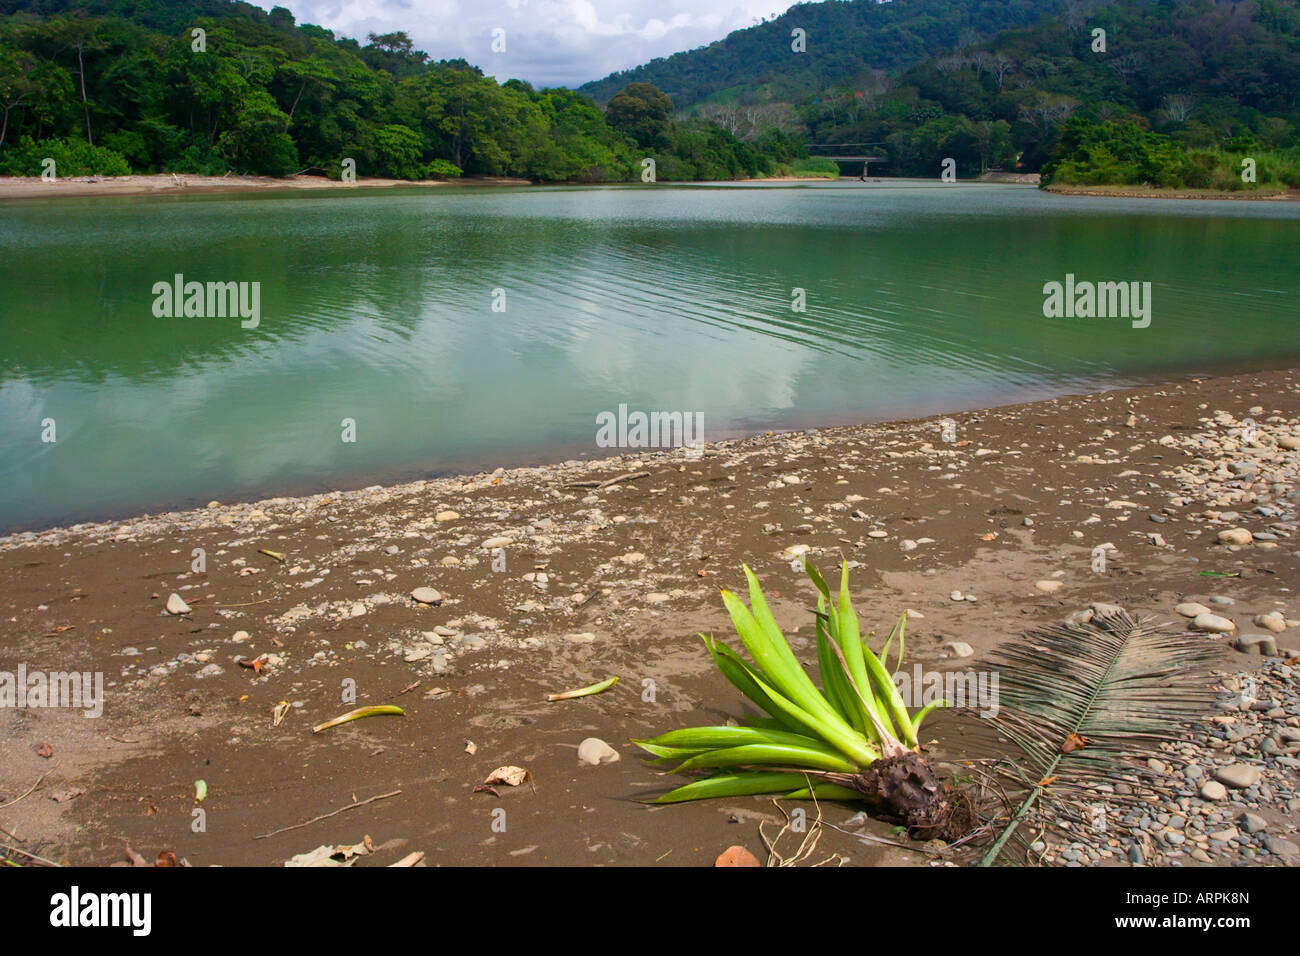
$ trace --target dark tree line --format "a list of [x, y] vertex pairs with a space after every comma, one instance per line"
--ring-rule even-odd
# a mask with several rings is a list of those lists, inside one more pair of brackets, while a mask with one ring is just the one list
[[[661, 178], [727, 178], [765, 175], [779, 166], [772, 155], [702, 122], [675, 123], [665, 114], [655, 137], [646, 138], [635, 110], [606, 114], [591, 99], [567, 89], [536, 90], [521, 80], [497, 81], [463, 60], [432, 62], [403, 32], [369, 36], [365, 44], [311, 24], [297, 24], [289, 10], [261, 8], [230, 0], [0, 1], [0, 173], [36, 175], [45, 156], [55, 158], [60, 175], [170, 171], [219, 175], [229, 171], [277, 176], [308, 170], [338, 177], [346, 157], [355, 160], [358, 176], [414, 179], [464, 175], [512, 176], [541, 181], [623, 181], [638, 178], [647, 149], [658, 159]], [[647, 93], [634, 91], [624, 101], [635, 104]]]

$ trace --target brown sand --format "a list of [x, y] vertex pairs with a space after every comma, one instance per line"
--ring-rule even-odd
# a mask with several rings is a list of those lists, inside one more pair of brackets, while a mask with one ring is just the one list
[[363, 188], [436, 187], [475, 185], [530, 185], [527, 180], [494, 177], [459, 180], [414, 181], [363, 177], [351, 185], [319, 176], [297, 175], [281, 178], [258, 176], [213, 176], [152, 174], [115, 177], [82, 176], [45, 181], [38, 177], [0, 177], [0, 199], [22, 199], [67, 196], [89, 197], [93, 196], [219, 193], [284, 190], [343, 190]]

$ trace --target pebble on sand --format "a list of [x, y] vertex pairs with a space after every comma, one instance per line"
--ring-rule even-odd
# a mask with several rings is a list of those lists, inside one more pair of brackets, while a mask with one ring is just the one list
[[604, 741], [598, 738], [591, 737], [583, 740], [578, 748], [578, 758], [580, 762], [592, 766], [615, 762], [620, 759], [620, 755]]
[[1220, 531], [1218, 535], [1218, 541], [1222, 544], [1228, 545], [1243, 546], [1251, 544], [1253, 538], [1252, 534], [1248, 530], [1240, 528], [1233, 528]]
[[166, 604], [166, 610], [169, 614], [176, 615], [182, 615], [191, 612], [190, 606], [176, 593], [171, 593], [168, 598]]
[[1262, 778], [1262, 772], [1254, 766], [1239, 763], [1220, 768], [1215, 774], [1215, 779], [1219, 782], [1228, 786], [1240, 789], [1247, 789], [1259, 783]]
[[1278, 610], [1256, 615], [1254, 619], [1255, 624], [1275, 633], [1279, 633], [1286, 629], [1287, 623], [1283, 615]]
[[1227, 633], [1236, 630], [1235, 624], [1231, 621], [1220, 616], [1209, 613], [1203, 613], [1197, 615], [1193, 620], [1192, 624], [1196, 629], [1213, 633]]
[[430, 587], [417, 587], [411, 591], [410, 595], [413, 600], [421, 604], [434, 605], [442, 604], [443, 599], [442, 595], [437, 591]]
[[1203, 799], [1211, 801], [1220, 801], [1226, 798], [1227, 791], [1225, 786], [1217, 781], [1211, 780], [1202, 785], [1199, 791], [1199, 795]]

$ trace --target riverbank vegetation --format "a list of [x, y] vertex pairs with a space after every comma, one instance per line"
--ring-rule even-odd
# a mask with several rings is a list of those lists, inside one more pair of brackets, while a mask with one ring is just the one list
[[[957, 176], [976, 177], [990, 170], [1041, 173], [1043, 185], [1276, 193], [1300, 185], [1300, 7], [1295, 0], [1150, 0], [1061, 0], [1034, 5], [987, 0], [863, 0], [806, 4], [707, 46], [573, 89], [537, 89], [518, 79], [502, 82], [463, 60], [432, 61], [404, 32], [367, 36], [365, 43], [237, 0], [0, 0], [0, 174], [38, 176], [52, 158], [59, 176], [157, 173], [286, 175], [302, 172], [340, 178], [353, 160], [357, 176], [415, 180], [502, 175], [540, 182], [628, 182], [646, 177], [650, 157], [657, 181], [836, 176], [859, 171], [810, 156], [810, 143], [880, 156], [872, 175], [933, 177], [954, 163]], [[805, 53], [793, 50], [791, 34], [804, 30]]]
[[782, 175], [801, 150], [779, 137], [770, 143], [745, 142], [705, 120], [674, 121], [672, 101], [651, 86], [632, 87], [604, 112], [591, 99], [568, 89], [537, 89], [518, 79], [501, 83], [463, 60], [433, 62], [403, 33], [369, 36], [365, 45], [317, 26], [296, 23], [290, 11], [225, 0], [0, 1], [0, 174], [40, 176], [51, 158], [58, 176], [168, 172], [213, 175], [229, 172], [275, 176], [312, 172], [339, 178], [353, 159], [356, 175], [413, 180], [467, 176], [510, 176], [555, 183], [639, 180], [645, 156], [655, 158], [658, 179], [732, 179]]
[[[990, 168], [1042, 174], [1046, 182], [1246, 190], [1295, 185], [1300, 128], [1300, 10], [1295, 0], [1250, 0], [1229, 4], [1203, 0], [1069, 0], [1036, 4], [956, 4], [949, 0], [900, 0], [884, 5], [860, 2], [801, 4], [774, 19], [710, 45], [611, 78], [657, 83], [688, 113], [704, 116], [747, 139], [771, 125], [816, 144], [871, 144], [888, 162], [872, 168], [873, 175], [935, 177], [950, 157], [959, 176], [976, 176]], [[791, 53], [791, 31], [806, 31], [807, 54]], [[610, 81], [605, 79], [581, 88], [601, 99]], [[1255, 177], [1241, 176], [1246, 158], [1255, 160]]]

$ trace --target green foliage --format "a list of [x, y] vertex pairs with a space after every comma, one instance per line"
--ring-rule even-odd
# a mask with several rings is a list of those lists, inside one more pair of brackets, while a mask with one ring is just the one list
[[426, 165], [423, 174], [425, 178], [438, 179], [459, 178], [462, 174], [462, 169], [447, 161], [440, 159], [435, 159]]
[[422, 177], [424, 170], [420, 161], [424, 143], [418, 133], [401, 124], [390, 124], [373, 131], [371, 138], [369, 156], [369, 163], [373, 168], [375, 175], [401, 179], [417, 179]]
[[[734, 32], [720, 41], [585, 84], [579, 91], [601, 102], [611, 101], [616, 93], [631, 84], [647, 83], [663, 90], [679, 108], [723, 98], [741, 99], [747, 102], [783, 101], [800, 102], [873, 69], [888, 70], [906, 66], [977, 37], [987, 37], [1009, 27], [1028, 24], [1062, 6], [1060, 0], [1018, 0], [895, 0], [889, 3], [860, 0], [853, 2], [805, 2], [757, 26]], [[794, 53], [791, 32], [797, 27], [806, 31], [807, 51]]]
[[628, 136], [640, 147], [647, 150], [662, 149], [668, 144], [671, 123], [669, 119], [674, 107], [671, 99], [651, 84], [636, 82], [629, 85], [611, 98], [606, 108], [605, 117], [611, 127]]
[[833, 161], [824, 157], [813, 157], [796, 159], [790, 164], [790, 175], [805, 177], [821, 177], [831, 179], [839, 178], [840, 174], [839, 166]]
[[[689, 178], [763, 175], [774, 163], [760, 148], [710, 126], [673, 123], [671, 101], [652, 86], [632, 86], [606, 116], [590, 98], [570, 90], [536, 89], [518, 79], [501, 83], [462, 60], [432, 62], [402, 31], [369, 36], [365, 45], [313, 25], [297, 25], [290, 11], [225, 0], [0, 0], [0, 163], [15, 170], [28, 162], [21, 140], [107, 146], [94, 162], [105, 169], [112, 155], [129, 165], [123, 172], [166, 171], [219, 175], [229, 172], [278, 176], [306, 170], [337, 177], [346, 158], [354, 159], [359, 177], [509, 176], [541, 181], [629, 181], [638, 177], [641, 157], [683, 151], [684, 156], [666, 164]], [[207, 33], [204, 51], [192, 49], [195, 26]]]
[[[918, 733], [926, 716], [945, 702], [939, 700], [910, 715], [893, 676], [903, 663], [906, 615], [902, 616], [878, 656], [861, 635], [858, 617], [850, 601], [847, 561], [842, 564], [838, 601], [823, 576], [810, 565], [804, 566], [819, 594], [814, 622], [821, 686], [816, 686], [778, 627], [755, 574], [745, 566], [750, 606], [728, 590], [721, 597], [752, 664], [723, 642], [701, 635], [719, 670], [751, 703], [769, 715], [744, 726], [714, 726], [681, 729], [636, 742], [662, 765], [677, 764], [674, 772], [703, 770], [722, 771], [658, 797], [656, 803], [761, 793], [783, 793], [790, 797], [815, 795], [848, 798], [856, 796], [838, 783], [813, 781], [825, 773], [852, 775], [883, 757], [892, 758], [919, 750]], [[891, 649], [896, 651], [893, 673], [887, 668]]]
[[[580, 89], [603, 101], [628, 82], [654, 83], [681, 109], [709, 119], [770, 151], [775, 162], [787, 165], [798, 152], [781, 149], [780, 138], [823, 144], [873, 143], [889, 160], [872, 174], [935, 177], [946, 159], [955, 160], [959, 176], [972, 177], [993, 168], [1035, 173], [1051, 160], [1053, 176], [1098, 182], [1213, 183], [1213, 188], [1246, 188], [1214, 154], [1283, 153], [1300, 143], [1300, 4], [1293, 0], [1226, 3], [1209, 0], [1113, 0], [1023, 3], [940, 0], [849, 1], [797, 5], [785, 14], [709, 45], [586, 85]], [[1064, 126], [1074, 115], [1099, 124], [1122, 121], [1166, 139], [1146, 142], [1138, 155], [1098, 144], [1089, 160], [1064, 156], [1078, 146], [1061, 143]], [[807, 30], [808, 53], [790, 50], [790, 30]], [[1094, 28], [1106, 31], [1107, 50], [1094, 49]], [[1284, 183], [1285, 156], [1268, 158]]]
[[47, 139], [37, 142], [25, 135], [18, 143], [0, 155], [0, 173], [19, 176], [40, 176], [44, 170], [43, 163], [47, 157], [55, 161], [55, 174], [60, 177], [96, 175], [103, 176], [123, 176], [131, 174], [130, 166], [121, 154], [103, 146], [91, 146], [84, 141], [73, 138], [65, 139]]
[[[1132, 121], [1095, 122], [1082, 117], [1074, 117], [1064, 126], [1057, 154], [1043, 169], [1043, 183], [1086, 185], [1132, 185], [1171, 188], [1213, 189], [1233, 191], [1271, 186], [1293, 187], [1300, 182], [1300, 150], [1280, 151], [1261, 150], [1239, 137], [1228, 149], [1183, 150], [1166, 136], [1145, 130]], [[1242, 174], [1247, 158], [1255, 164], [1254, 182], [1243, 181]]]

